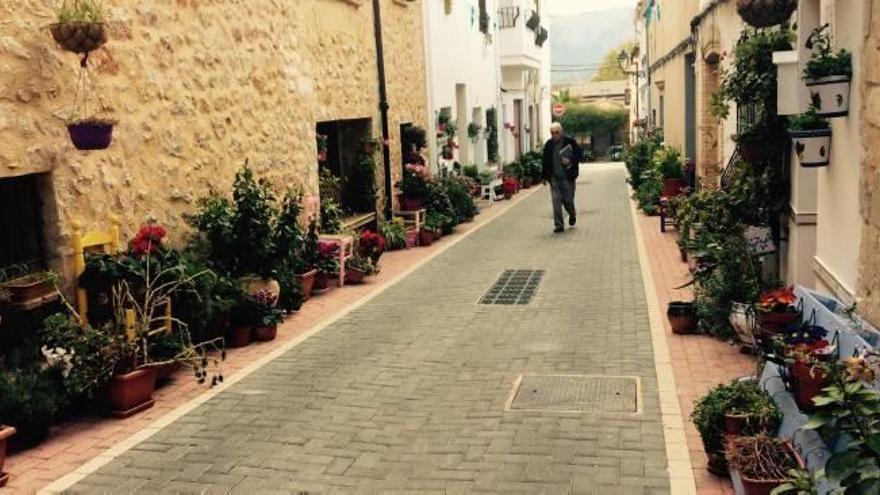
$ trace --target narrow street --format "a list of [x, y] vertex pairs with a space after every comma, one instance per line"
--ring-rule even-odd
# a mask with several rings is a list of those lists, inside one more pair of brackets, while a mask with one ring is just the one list
[[[578, 191], [581, 224], [562, 235], [551, 234], [549, 191], [546, 187], [355, 311], [184, 416], [72, 487], [74, 492], [89, 493], [113, 491], [246, 493], [406, 490], [632, 494], [669, 492], [649, 326], [622, 166], [599, 166], [582, 174]], [[588, 375], [636, 378], [637, 388], [621, 388], [638, 394], [637, 412], [598, 413], [605, 406], [628, 412], [629, 401], [591, 395], [590, 390], [609, 393], [607, 386], [581, 392], [585, 412], [541, 412], [541, 397], [522, 410], [508, 410], [513, 389], [521, 375], [540, 385], [535, 375]], [[504, 269], [540, 269], [546, 273], [529, 305], [481, 305], [477, 303]], [[560, 398], [552, 392], [545, 401]]]

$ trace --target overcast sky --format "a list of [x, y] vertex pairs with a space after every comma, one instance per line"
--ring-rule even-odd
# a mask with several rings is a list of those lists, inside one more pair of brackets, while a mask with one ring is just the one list
[[623, 8], [633, 8], [638, 0], [549, 0], [548, 8], [551, 16], [558, 16], [575, 15], [584, 12]]

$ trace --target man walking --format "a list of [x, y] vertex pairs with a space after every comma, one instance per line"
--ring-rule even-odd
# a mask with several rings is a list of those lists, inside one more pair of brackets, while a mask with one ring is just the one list
[[568, 214], [569, 226], [574, 226], [577, 220], [576, 209], [574, 204], [575, 182], [579, 174], [579, 166], [582, 156], [582, 151], [575, 140], [564, 135], [562, 126], [557, 121], [550, 125], [551, 138], [543, 147], [543, 178], [550, 183], [555, 227], [554, 232], [559, 233], [564, 232], [563, 206]]

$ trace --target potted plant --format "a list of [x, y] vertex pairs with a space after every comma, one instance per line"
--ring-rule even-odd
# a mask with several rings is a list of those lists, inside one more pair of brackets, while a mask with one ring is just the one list
[[690, 302], [674, 301], [669, 303], [667, 311], [667, 316], [671, 326], [672, 332], [676, 334], [691, 334], [696, 331], [698, 324], [698, 317], [695, 302]]
[[405, 232], [405, 244], [407, 249], [413, 248], [419, 245], [419, 231], [415, 228], [407, 228]]
[[294, 259], [294, 267], [295, 277], [299, 285], [303, 301], [307, 301], [313, 293], [314, 286], [318, 273], [317, 265], [318, 261], [318, 243], [317, 224], [313, 219], [309, 225], [308, 232], [305, 234]]
[[381, 226], [381, 234], [385, 238], [387, 250], [398, 250], [406, 248], [407, 244], [407, 232], [405, 224], [402, 218], [396, 217], [390, 222], [384, 222]]
[[50, 26], [51, 33], [56, 42], [65, 49], [80, 54], [86, 54], [101, 47], [107, 40], [107, 36], [101, 0], [64, 0], [56, 13], [56, 22]]
[[316, 138], [317, 156], [318, 162], [324, 163], [327, 159], [328, 141], [328, 135], [317, 134]]
[[116, 119], [93, 117], [82, 119], [73, 119], [67, 122], [67, 128], [70, 139], [76, 149], [83, 151], [107, 149], [112, 142], [113, 131], [114, 127], [117, 123]]
[[753, 27], [762, 28], [778, 25], [783, 23], [789, 19], [797, 7], [797, 0], [737, 0], [737, 11], [740, 16], [745, 22]]
[[316, 267], [318, 271], [313, 288], [313, 292], [318, 293], [324, 292], [328, 290], [330, 277], [338, 273], [340, 269], [338, 252], [340, 247], [335, 243], [319, 242], [317, 252], [318, 253]]
[[480, 125], [476, 122], [472, 122], [468, 124], [467, 131], [468, 137], [472, 143], [476, 143], [480, 136], [482, 129]]
[[803, 77], [811, 96], [812, 105], [819, 117], [839, 117], [848, 115], [850, 90], [852, 71], [852, 55], [846, 50], [842, 49], [834, 53], [831, 46], [831, 37], [828, 23], [813, 30], [806, 43], [807, 48], [812, 50], [811, 58], [806, 64]]
[[[780, 418], [779, 413], [771, 399], [763, 391], [759, 390], [757, 381], [753, 379], [744, 379], [718, 385], [696, 402], [691, 418], [701, 437], [708, 460], [708, 469], [715, 474], [727, 475], [727, 464], [724, 455], [727, 431], [748, 435], [775, 429]], [[743, 416], [741, 422], [726, 418], [727, 414]]]
[[813, 398], [819, 395], [825, 387], [831, 383], [826, 364], [835, 356], [833, 346], [826, 340], [828, 330], [812, 321], [808, 321], [783, 333], [782, 339], [784, 347], [783, 351], [787, 364], [794, 397], [801, 410], [812, 410], [814, 406]]
[[655, 153], [652, 159], [653, 166], [659, 170], [663, 178], [663, 189], [662, 196], [669, 198], [675, 197], [680, 195], [686, 184], [685, 184], [680, 153], [675, 149], [671, 147], [661, 147]]
[[795, 152], [798, 157], [801, 166], [810, 168], [828, 166], [830, 162], [831, 153], [832, 133], [829, 123], [818, 115], [815, 106], [811, 105], [806, 112], [791, 119], [788, 130]]
[[407, 164], [404, 168], [403, 178], [399, 184], [402, 193], [399, 199], [403, 210], [410, 211], [416, 211], [424, 208], [428, 192], [428, 185], [432, 180], [430, 172], [426, 166], [418, 164]]
[[254, 306], [254, 301], [253, 297], [242, 292], [239, 297], [230, 320], [226, 341], [227, 345], [232, 348], [240, 348], [248, 346], [252, 342], [256, 309]]
[[762, 120], [759, 122], [746, 126], [738, 133], [734, 137], [739, 149], [740, 153], [745, 161], [750, 164], [757, 164], [765, 162], [778, 153], [779, 147], [769, 131], [766, 127]]
[[367, 229], [360, 233], [359, 240], [358, 249], [361, 256], [369, 258], [374, 265], [378, 265], [380, 259], [386, 248], [386, 238], [381, 234]]
[[257, 341], [264, 342], [274, 340], [277, 334], [277, 326], [284, 321], [284, 312], [276, 308], [277, 298], [274, 294], [266, 290], [262, 290], [253, 295], [254, 318], [253, 338]]
[[0, 420], [0, 488], [6, 485], [9, 479], [9, 474], [3, 471], [3, 467], [5, 463], [7, 444], [10, 438], [16, 433], [16, 429], [14, 427], [3, 425], [1, 417]]
[[758, 318], [765, 340], [769, 340], [772, 336], [780, 333], [786, 326], [794, 324], [800, 321], [801, 313], [796, 305], [798, 300], [792, 287], [780, 288], [765, 292], [761, 295], [757, 304], [757, 308]]
[[57, 280], [57, 276], [51, 272], [45, 272], [27, 273], [27, 267], [14, 267], [0, 272], [0, 292], [3, 292], [2, 299], [9, 304], [26, 305], [48, 297], [56, 293], [55, 284]]
[[519, 183], [516, 178], [509, 176], [503, 180], [502, 187], [505, 199], [510, 200], [514, 194], [518, 191]]
[[366, 277], [376, 274], [378, 270], [369, 257], [364, 257], [358, 254], [356, 254], [346, 262], [346, 283], [359, 284], [363, 283]]
[[804, 462], [789, 441], [763, 434], [752, 436], [745, 436], [733, 438], [729, 440], [726, 451], [726, 457], [733, 477], [739, 480], [742, 491], [737, 490], [737, 495], [768, 495], [775, 489], [793, 480], [789, 472], [793, 470], [805, 468]]

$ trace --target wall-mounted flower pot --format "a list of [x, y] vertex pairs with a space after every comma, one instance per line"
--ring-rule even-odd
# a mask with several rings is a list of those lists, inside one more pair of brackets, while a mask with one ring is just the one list
[[818, 116], [828, 118], [848, 116], [849, 110], [850, 90], [851, 82], [849, 76], [832, 76], [823, 78], [806, 80], [806, 85], [810, 94], [812, 104]]
[[316, 275], [314, 283], [312, 293], [315, 294], [320, 294], [326, 292], [329, 288], [329, 282], [330, 276], [329, 274], [319, 271]]
[[243, 325], [239, 326], [234, 326], [229, 330], [228, 337], [228, 346], [232, 348], [239, 348], [248, 346], [250, 344], [252, 337], [252, 327], [247, 325]]
[[537, 29], [540, 24], [540, 15], [536, 11], [532, 11], [529, 18], [526, 22], [526, 26], [530, 29], [534, 31]]
[[318, 272], [315, 268], [305, 273], [295, 275], [297, 281], [300, 287], [302, 292], [302, 296], [304, 301], [308, 300], [311, 297], [316, 276]]
[[275, 339], [277, 335], [277, 325], [262, 325], [254, 327], [253, 332], [253, 336], [254, 340], [261, 342], [271, 341]]
[[146, 367], [127, 373], [114, 375], [110, 382], [99, 392], [99, 399], [111, 415], [118, 418], [126, 418], [152, 407], [155, 403], [152, 394], [155, 389], [157, 371], [155, 367]]
[[794, 11], [797, 7], [797, 0], [737, 0], [737, 11], [741, 18], [748, 24], [754, 27], [759, 28], [769, 27], [781, 24], [791, 18]]
[[0, 425], [0, 488], [6, 485], [9, 479], [9, 474], [2, 471], [5, 463], [6, 453], [6, 449], [8, 441], [16, 432], [15, 427]]
[[670, 323], [671, 327], [673, 333], [681, 335], [691, 334], [695, 332], [697, 328], [698, 320], [695, 304], [691, 302], [674, 301], [669, 303], [667, 311], [667, 317]]
[[798, 157], [801, 166], [810, 168], [828, 166], [830, 162], [832, 129], [819, 129], [817, 130], [789, 130], [795, 152]]
[[419, 244], [423, 247], [427, 247], [432, 245], [434, 240], [434, 236], [433, 232], [426, 230], [419, 230]]
[[108, 37], [104, 23], [84, 22], [65, 22], [52, 24], [50, 30], [54, 39], [60, 46], [69, 51], [82, 54], [90, 52], [99, 48], [106, 43]]
[[69, 123], [67, 127], [70, 139], [76, 149], [85, 151], [92, 150], [100, 150], [107, 149], [110, 145], [112, 141], [114, 122], [105, 120], [85, 120]]

